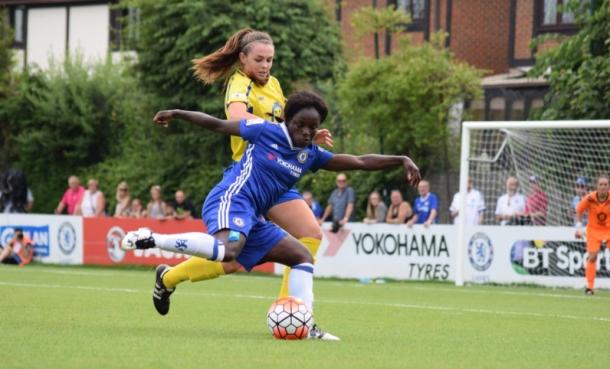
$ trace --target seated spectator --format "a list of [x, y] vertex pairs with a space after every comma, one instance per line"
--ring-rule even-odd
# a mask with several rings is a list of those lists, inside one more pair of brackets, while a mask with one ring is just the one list
[[509, 176], [506, 181], [506, 193], [498, 198], [495, 214], [496, 218], [500, 225], [514, 225], [522, 223], [521, 217], [522, 217], [525, 211], [525, 197], [519, 193], [518, 194], [519, 183], [517, 178], [513, 176]]
[[[588, 192], [588, 181], [586, 177], [581, 176], [576, 179], [575, 186], [575, 194], [571, 201], [572, 209], [573, 224], [575, 227], [578, 223], [576, 215], [576, 208], [578, 204], [581, 200]], [[582, 217], [582, 226], [586, 226], [588, 218], [588, 212], [585, 212]]]
[[368, 224], [383, 223], [385, 220], [387, 211], [387, 207], [381, 199], [381, 195], [377, 191], [373, 191], [369, 196], [367, 205], [366, 216], [363, 220], [364, 223]]
[[311, 191], [304, 191], [302, 194], [303, 199], [307, 204], [314, 214], [314, 215], [318, 221], [319, 220], [323, 214], [323, 209], [318, 201], [315, 200]]
[[531, 193], [526, 200], [525, 211], [525, 215], [529, 217], [533, 225], [545, 225], [546, 221], [548, 205], [548, 199], [546, 193], [542, 189], [538, 177], [534, 175], [529, 177], [529, 181]]
[[116, 200], [117, 202], [115, 208], [114, 216], [117, 217], [123, 217], [121, 218], [129, 217], [131, 199], [127, 182], [122, 180], [118, 185], [116, 191]]
[[105, 198], [103, 193], [100, 189], [99, 191], [98, 182], [96, 179], [89, 179], [88, 186], [83, 195], [80, 201], [76, 206], [75, 215], [81, 215], [84, 217], [99, 217], [105, 215]]
[[173, 218], [178, 220], [187, 219], [192, 219], [196, 217], [196, 211], [194, 206], [190, 199], [186, 198], [185, 192], [181, 190], [177, 190], [175, 194], [175, 199], [167, 204], [169, 209], [171, 207], [173, 211]]
[[429, 227], [432, 224], [437, 222], [438, 208], [438, 199], [436, 195], [430, 192], [430, 183], [426, 180], [422, 180], [418, 186], [419, 195], [416, 199], [414, 205], [414, 217], [407, 222], [407, 226], [411, 227], [414, 224], [421, 224], [425, 227]]
[[33, 207], [34, 199], [31, 189], [28, 186], [24, 172], [20, 170], [12, 169], [0, 174], [0, 211], [4, 213], [30, 213]]
[[146, 212], [143, 208], [143, 206], [140, 199], [136, 198], [132, 199], [131, 204], [129, 211], [129, 217], [132, 218], [146, 218]]
[[[480, 191], [473, 188], [473, 178], [468, 178], [466, 201], [466, 208], [465, 212], [466, 216], [466, 225], [479, 225], [483, 223], [483, 216], [486, 208], [484, 198]], [[459, 192], [454, 195], [454, 196], [449, 210], [455, 224], [458, 224], [460, 210], [459, 197]]]
[[413, 215], [413, 211], [411, 206], [408, 202], [404, 201], [402, 194], [399, 190], [395, 189], [396, 190], [392, 190], [390, 197], [390, 205], [385, 219], [386, 223], [393, 224], [403, 224], [407, 222]]
[[33, 255], [33, 242], [25, 235], [21, 229], [15, 227], [11, 240], [7, 244], [0, 247], [0, 263], [15, 264], [22, 266], [30, 262]]
[[81, 200], [84, 194], [85, 190], [80, 184], [79, 178], [73, 175], [68, 178], [68, 188], [60, 200], [55, 210], [55, 214], [61, 214], [67, 208], [67, 214], [72, 215], [75, 213], [76, 207]]
[[150, 190], [151, 200], [148, 202], [146, 212], [148, 218], [155, 219], [165, 219], [168, 210], [166, 204], [162, 198], [161, 187], [158, 185], [153, 185]]

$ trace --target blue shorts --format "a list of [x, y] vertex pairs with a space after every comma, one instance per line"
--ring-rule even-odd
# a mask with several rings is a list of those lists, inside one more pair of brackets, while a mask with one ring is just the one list
[[252, 209], [253, 207], [247, 200], [239, 196], [233, 196], [229, 204], [224, 203], [221, 208], [221, 196], [224, 192], [218, 191], [216, 188], [211, 191], [206, 200], [202, 209], [202, 219], [207, 227], [208, 233], [212, 235], [224, 229], [228, 229], [240, 232], [245, 236], [246, 242], [241, 252], [236, 259], [248, 272], [261, 261], [273, 247], [283, 239], [288, 234], [274, 223], [266, 221], [263, 217], [257, 217]]

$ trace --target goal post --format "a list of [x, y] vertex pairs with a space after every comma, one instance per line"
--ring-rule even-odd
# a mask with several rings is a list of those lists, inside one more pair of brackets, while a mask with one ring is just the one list
[[[473, 178], [474, 188], [480, 190], [485, 199], [486, 207], [483, 225], [498, 225], [495, 221], [496, 199], [506, 192], [506, 177], [511, 176], [516, 177], [522, 190], [521, 194], [526, 197], [532, 182], [539, 183], [549, 200], [548, 209], [543, 226], [572, 226], [573, 216], [571, 199], [574, 195], [574, 184], [577, 179], [586, 179], [588, 187], [586, 191], [592, 191], [596, 175], [610, 172], [610, 120], [584, 120], [580, 121], [502, 121], [464, 122], [462, 126], [459, 189], [459, 209], [466, 209], [468, 178]], [[467, 237], [468, 224], [466, 215], [458, 218], [457, 249], [455, 253], [455, 284], [461, 287], [464, 283], [464, 272], [468, 242]]]

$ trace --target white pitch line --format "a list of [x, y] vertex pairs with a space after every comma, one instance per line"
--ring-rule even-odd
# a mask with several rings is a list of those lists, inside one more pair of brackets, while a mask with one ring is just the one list
[[[343, 300], [321, 299], [316, 303], [331, 304], [337, 304], [360, 305], [388, 307], [437, 311], [495, 315], [506, 315], [526, 317], [563, 319], [568, 320], [578, 320], [610, 322], [610, 318], [606, 317], [591, 317], [561, 314], [548, 314], [533, 312], [526, 312], [485, 309], [463, 308], [445, 306], [396, 303], [353, 301]], [[135, 293], [151, 293], [148, 291], [138, 289], [120, 288], [109, 288], [90, 286], [69, 285], [47, 284], [37, 284], [6, 282], [0, 282], [0, 285], [33, 288], [50, 288], [73, 289], [110, 292]], [[274, 300], [274, 296], [259, 295], [237, 294], [207, 292], [203, 293], [189, 292], [182, 292], [181, 295], [222, 297], [265, 300]]]

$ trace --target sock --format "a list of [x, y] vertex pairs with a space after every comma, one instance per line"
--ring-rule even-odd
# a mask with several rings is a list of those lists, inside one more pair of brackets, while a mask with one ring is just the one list
[[[316, 238], [308, 237], [303, 237], [298, 240], [310, 251], [310, 252], [314, 259], [314, 264], [316, 260], [316, 255], [319, 248], [321, 244], [321, 240]], [[289, 296], [288, 289], [288, 284], [289, 276], [291, 268], [285, 266], [279, 296], [280, 298]]]
[[197, 257], [192, 257], [187, 260], [171, 268], [163, 277], [163, 282], [166, 287], [172, 289], [181, 282], [188, 280], [195, 282], [206, 280], [213, 279], [225, 274], [222, 263], [209, 260]]
[[289, 278], [289, 291], [291, 295], [302, 300], [311, 312], [313, 308], [313, 301], [314, 297], [313, 292], [313, 274], [314, 268], [312, 264], [307, 263], [304, 263], [293, 266]]
[[208, 234], [199, 232], [189, 232], [191, 233], [171, 234], [166, 235], [153, 233], [156, 247], [164, 250], [201, 257], [211, 260], [222, 261], [225, 254], [225, 247], [223, 243], [212, 236]]
[[596, 273], [596, 262], [592, 262], [588, 260], [587, 259], [585, 272], [587, 283], [587, 287], [591, 289], [594, 289], [594, 284]]

